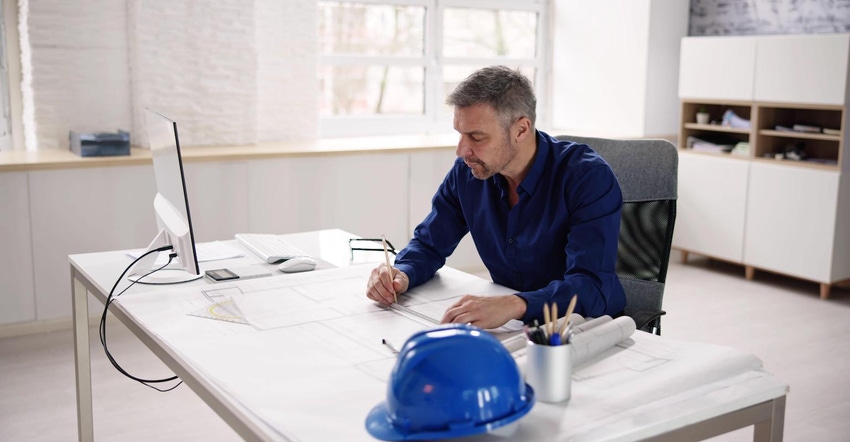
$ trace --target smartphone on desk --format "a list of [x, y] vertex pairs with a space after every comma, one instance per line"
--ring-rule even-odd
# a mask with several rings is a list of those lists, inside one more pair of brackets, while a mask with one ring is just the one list
[[250, 265], [250, 266], [230, 268], [225, 268], [206, 271], [206, 276], [216, 282], [227, 281], [241, 279], [247, 279], [272, 276], [272, 273], [269, 269], [259, 265]]
[[223, 269], [206, 270], [205, 275], [214, 281], [218, 282], [239, 279], [240, 277], [235, 273], [228, 269], [222, 268]]

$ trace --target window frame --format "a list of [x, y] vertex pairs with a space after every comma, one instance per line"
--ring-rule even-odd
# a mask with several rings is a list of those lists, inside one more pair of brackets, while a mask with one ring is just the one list
[[[401, 56], [343, 55], [317, 54], [317, 70], [327, 66], [363, 65], [378, 66], [421, 67], [424, 72], [424, 113], [419, 115], [341, 116], [318, 116], [320, 137], [449, 133], [452, 129], [451, 115], [441, 114], [443, 91], [442, 66], [485, 65], [504, 64], [510, 67], [521, 66], [533, 66], [535, 70], [534, 84], [538, 102], [537, 116], [538, 126], [548, 120], [548, 102], [546, 92], [549, 88], [550, 54], [549, 34], [552, 0], [528, 0], [520, 2], [513, 0], [321, 0], [330, 3], [389, 4], [394, 5], [421, 6], [425, 8], [424, 52], [421, 57]], [[535, 57], [523, 58], [478, 57], [472, 58], [442, 57], [442, 18], [445, 10], [451, 8], [499, 9], [537, 12], [538, 16]]]

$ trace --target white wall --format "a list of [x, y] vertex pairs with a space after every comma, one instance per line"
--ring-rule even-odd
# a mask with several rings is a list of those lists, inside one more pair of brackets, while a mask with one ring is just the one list
[[24, 94], [25, 108], [29, 106], [33, 113], [24, 117], [26, 143], [28, 148], [68, 148], [68, 131], [72, 129], [82, 131], [127, 129], [131, 127], [130, 97], [126, 31], [127, 27], [124, 1], [100, 0], [79, 1], [39, 0], [22, 3], [21, 9], [28, 5], [28, 19], [27, 23], [29, 47], [21, 50], [29, 54], [31, 71], [24, 70], [24, 81], [31, 83], [32, 92]]
[[559, 133], [616, 137], [666, 136], [678, 133], [678, 98], [676, 92], [680, 38], [687, 34], [688, 4], [679, 0], [555, 0], [553, 55], [552, 125]]
[[179, 122], [181, 142], [185, 145], [247, 144], [265, 141], [288, 141], [318, 137], [315, 64], [315, 38], [316, 2], [308, 0], [222, 0], [211, 2], [192, 0], [94, 0], [81, 1], [43, 0], [31, 2], [21, 2], [26, 38], [22, 38], [22, 50], [31, 62], [31, 68], [24, 71], [25, 102], [33, 112], [24, 120], [27, 149], [67, 148], [68, 131], [113, 131], [120, 128], [131, 131], [133, 144], [146, 145], [143, 108], [150, 107]]

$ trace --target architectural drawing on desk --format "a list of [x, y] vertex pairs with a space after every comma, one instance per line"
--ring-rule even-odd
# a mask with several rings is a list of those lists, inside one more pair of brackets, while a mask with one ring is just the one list
[[[281, 337], [286, 336], [286, 341], [302, 339], [314, 342], [332, 341], [334, 347], [343, 347], [333, 351], [336, 358], [348, 358], [345, 362], [377, 381], [386, 382], [396, 357], [382, 341], [387, 340], [400, 349], [410, 335], [439, 323], [445, 309], [466, 293], [489, 295], [512, 293], [512, 290], [450, 268], [442, 269], [437, 277], [399, 298], [399, 304], [387, 309], [367, 299], [364, 292], [372, 264], [307, 273], [241, 281], [197, 289], [191, 303], [184, 301], [183, 309], [188, 315], [222, 320], [208, 314], [211, 306], [230, 307], [229, 313], [242, 316], [248, 325], [242, 333], [272, 334]], [[521, 335], [521, 321], [510, 326], [490, 331], [501, 340]]]
[[214, 301], [210, 304], [206, 305], [188, 313], [190, 315], [198, 317], [242, 324], [250, 325], [235, 302], [229, 297], [225, 297], [218, 301]]
[[726, 396], [732, 393], [730, 387], [760, 382], [766, 375], [758, 358], [731, 348], [713, 345], [681, 342], [638, 333], [633, 339], [642, 345], [616, 345], [593, 363], [578, 368], [573, 374], [573, 401], [585, 400], [594, 402], [594, 407], [580, 411], [570, 408], [566, 410], [560, 423], [560, 440], [592, 440], [594, 429], [644, 421], [646, 415], [687, 415], [704, 406], [712, 395]]
[[[439, 324], [446, 310], [463, 296], [469, 294], [481, 296], [494, 296], [517, 293], [514, 290], [452, 268], [444, 267], [426, 284], [412, 289], [400, 297], [397, 304], [393, 304], [391, 308], [403, 313], [418, 317], [433, 325]], [[490, 331], [501, 340], [508, 335], [512, 336], [522, 330], [522, 321], [512, 320], [503, 326]]]

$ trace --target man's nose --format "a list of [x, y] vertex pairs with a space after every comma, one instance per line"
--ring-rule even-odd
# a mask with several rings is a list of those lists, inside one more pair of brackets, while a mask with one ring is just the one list
[[456, 149], [456, 156], [463, 158], [464, 158], [470, 155], [471, 150], [468, 146], [468, 144], [461, 138], [458, 143], [458, 145]]

